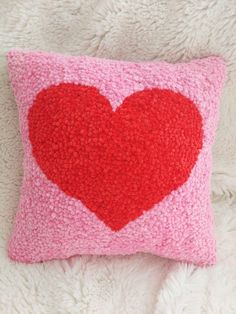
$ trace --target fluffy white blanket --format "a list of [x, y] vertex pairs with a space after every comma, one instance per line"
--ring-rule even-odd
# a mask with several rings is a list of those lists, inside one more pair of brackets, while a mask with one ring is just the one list
[[[232, 0], [53, 0], [0, 0], [0, 192], [0, 313], [5, 314], [37, 314], [96, 313], [107, 314], [193, 313], [236, 313], [236, 2]], [[214, 203], [218, 249], [218, 263], [214, 267], [203, 269], [145, 254], [139, 254], [128, 257], [76, 257], [63, 261], [56, 261], [28, 266], [10, 262], [6, 254], [6, 246], [17, 205], [22, 174], [22, 149], [19, 132], [17, 110], [9, 84], [6, 68], [5, 52], [12, 47], [53, 51], [78, 55], [82, 54], [119, 59], [136, 60], [157, 60], [162, 59], [173, 62], [215, 54], [224, 55], [228, 65], [228, 79], [222, 99], [220, 123], [213, 154], [212, 198]]]

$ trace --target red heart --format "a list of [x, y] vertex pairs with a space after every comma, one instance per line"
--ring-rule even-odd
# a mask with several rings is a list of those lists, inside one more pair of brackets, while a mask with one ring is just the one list
[[203, 132], [201, 115], [193, 102], [181, 94], [168, 90], [163, 90], [156, 88], [136, 92], [124, 99], [123, 103], [114, 112], [108, 100], [101, 94], [97, 88], [69, 83], [63, 83], [41, 91], [37, 96], [28, 114], [29, 134], [32, 146], [33, 154], [44, 174], [66, 194], [80, 200], [106, 224], [115, 232], [150, 209], [173, 191], [186, 182], [195, 163], [202, 145]]

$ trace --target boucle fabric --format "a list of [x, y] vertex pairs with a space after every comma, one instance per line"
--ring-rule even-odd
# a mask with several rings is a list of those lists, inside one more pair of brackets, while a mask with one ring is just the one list
[[[154, 314], [179, 313], [190, 314], [236, 314], [236, 237], [235, 233], [236, 225], [236, 93], [236, 2], [231, 0], [156, 0], [50, 0], [2, 0], [0, 20], [0, 184], [0, 313], [9, 314], [95, 314]], [[86, 55], [107, 58], [137, 61], [149, 60], [175, 62], [186, 61], [211, 55], [222, 55], [226, 61], [228, 78], [224, 88], [220, 109], [220, 117], [213, 152], [212, 182], [211, 187], [214, 212], [217, 249], [217, 264], [213, 267], [201, 268], [143, 253], [126, 256], [79, 256], [63, 260], [57, 260], [29, 265], [13, 262], [8, 258], [6, 248], [19, 199], [19, 191], [22, 180], [22, 142], [20, 137], [17, 108], [10, 86], [5, 55], [13, 47], [20, 47], [25, 49], [53, 51], [75, 55]]]
[[9, 72], [19, 111], [21, 132], [24, 149], [24, 174], [19, 209], [9, 247], [9, 256], [16, 261], [36, 262], [59, 258], [66, 258], [78, 254], [131, 254], [137, 252], [150, 252], [161, 256], [194, 263], [200, 265], [210, 265], [215, 263], [216, 255], [209, 187], [209, 179], [211, 167], [211, 151], [218, 119], [218, 111], [220, 95], [225, 76], [225, 63], [220, 57], [210, 57], [181, 64], [169, 64], [165, 62], [137, 63], [85, 57], [71, 57], [50, 53], [13, 50], [8, 53]]

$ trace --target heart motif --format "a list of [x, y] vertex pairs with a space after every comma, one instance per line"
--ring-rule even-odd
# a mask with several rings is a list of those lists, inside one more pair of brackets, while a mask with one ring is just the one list
[[136, 92], [125, 98], [123, 102], [114, 112], [109, 101], [95, 87], [69, 83], [62, 83], [56, 86], [52, 86], [39, 92], [28, 113], [29, 138], [31, 142], [33, 155], [44, 174], [66, 194], [81, 201], [85, 206], [114, 231], [117, 231], [149, 210], [156, 204], [186, 182], [197, 159], [201, 148], [203, 139], [202, 118], [197, 108], [193, 102], [181, 94], [165, 89], [153, 88]]

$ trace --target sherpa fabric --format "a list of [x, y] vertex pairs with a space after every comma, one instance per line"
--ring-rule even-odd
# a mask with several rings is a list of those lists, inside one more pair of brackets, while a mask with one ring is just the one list
[[69, 257], [78, 254], [129, 254], [137, 252], [150, 252], [161, 256], [202, 265], [210, 265], [215, 263], [216, 256], [209, 188], [211, 153], [218, 117], [219, 98], [225, 75], [225, 62], [217, 56], [174, 65], [163, 62], [139, 63], [109, 60], [86, 57], [72, 57], [49, 53], [12, 50], [8, 55], [9, 72], [19, 111], [21, 132], [24, 149], [24, 173], [19, 208], [9, 246], [9, 255], [13, 260], [30, 263]]

